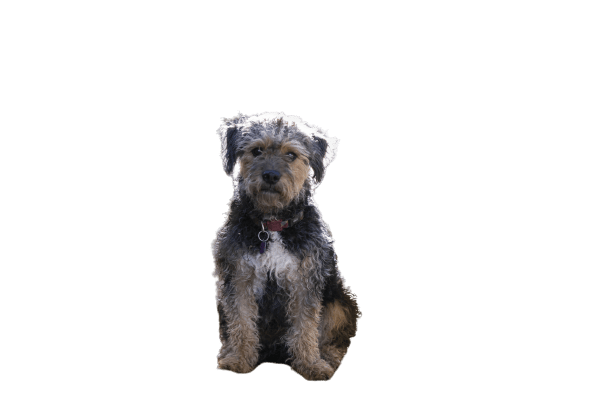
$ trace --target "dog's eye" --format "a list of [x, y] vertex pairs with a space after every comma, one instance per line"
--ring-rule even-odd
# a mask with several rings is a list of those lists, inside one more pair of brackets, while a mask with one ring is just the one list
[[261, 148], [257, 147], [258, 148], [254, 148], [251, 152], [253, 155], [254, 156], [256, 157], [262, 154], [262, 152]]
[[289, 160], [294, 161], [297, 157], [298, 156], [294, 153], [292, 152], [288, 152], [290, 153], [287, 153], [287, 156], [291, 159]]

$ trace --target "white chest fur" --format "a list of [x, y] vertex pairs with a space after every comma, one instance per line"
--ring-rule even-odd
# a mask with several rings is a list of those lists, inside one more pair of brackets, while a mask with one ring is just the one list
[[290, 284], [298, 275], [299, 260], [286, 249], [278, 232], [270, 232], [270, 237], [267, 243], [267, 247], [263, 254], [249, 255], [246, 260], [249, 265], [255, 269], [255, 278], [253, 283], [253, 287], [256, 297], [259, 298], [263, 293], [268, 275], [268, 273], [274, 276], [278, 285], [288, 290], [287, 284]]

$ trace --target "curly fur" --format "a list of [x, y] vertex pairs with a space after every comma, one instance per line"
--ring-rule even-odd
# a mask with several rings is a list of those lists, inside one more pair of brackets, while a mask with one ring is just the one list
[[[330, 232], [311, 199], [313, 187], [323, 180], [325, 169], [334, 157], [329, 148], [331, 139], [320, 129], [302, 121], [297, 117], [268, 113], [251, 116], [240, 115], [224, 120], [219, 132], [221, 138], [224, 169], [228, 175], [233, 175], [236, 164], [240, 162], [240, 170], [236, 178], [235, 192], [226, 221], [213, 244], [217, 282], [217, 306], [219, 314], [221, 347], [217, 367], [242, 373], [249, 372], [263, 362], [286, 363], [308, 380], [328, 380], [340, 364], [356, 331], [356, 321], [360, 315], [355, 296], [346, 288], [338, 270]], [[277, 232], [270, 232], [267, 249], [261, 255], [258, 234], [262, 229], [262, 222], [271, 219], [292, 220], [292, 226]], [[277, 183], [267, 183], [262, 174], [272, 169], [281, 176]]]

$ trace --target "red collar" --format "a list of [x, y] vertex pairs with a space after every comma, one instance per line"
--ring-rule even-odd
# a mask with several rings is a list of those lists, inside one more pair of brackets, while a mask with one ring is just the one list
[[262, 221], [254, 219], [256, 223], [269, 231], [281, 231], [286, 228], [292, 227], [303, 219], [303, 211], [300, 211], [295, 218], [287, 220], [272, 220]]
[[270, 220], [263, 223], [266, 228], [270, 231], [281, 231], [285, 228], [288, 228], [290, 225], [290, 221], [286, 220]]

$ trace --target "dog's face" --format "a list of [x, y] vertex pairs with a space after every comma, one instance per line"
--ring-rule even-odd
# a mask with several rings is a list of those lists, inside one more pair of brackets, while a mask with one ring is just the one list
[[313, 183], [321, 183], [325, 168], [323, 161], [327, 151], [328, 143], [323, 137], [306, 135], [306, 131], [314, 129], [323, 136], [323, 132], [302, 122], [288, 122], [298, 117], [287, 117], [282, 114], [266, 114], [248, 117], [242, 115], [225, 121], [219, 132], [222, 138], [225, 169], [228, 174], [232, 174], [236, 162], [240, 164], [240, 186], [253, 201], [256, 207], [264, 213], [272, 214], [281, 210], [310, 188], [311, 169]]
[[267, 136], [253, 140], [245, 146], [245, 151], [240, 158], [240, 175], [247, 193], [253, 200], [256, 206], [265, 213], [272, 212], [279, 210], [291, 203], [303, 189], [304, 184], [308, 177], [310, 168], [308, 151], [302, 143], [294, 139], [288, 138], [275, 138]]

